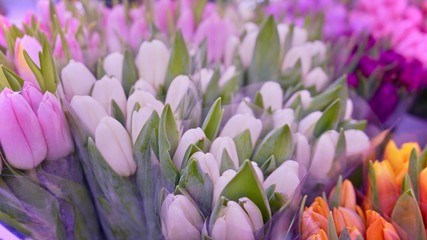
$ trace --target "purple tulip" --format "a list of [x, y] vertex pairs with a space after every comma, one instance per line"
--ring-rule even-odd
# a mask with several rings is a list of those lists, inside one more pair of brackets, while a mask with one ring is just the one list
[[359, 85], [359, 80], [356, 74], [352, 73], [350, 73], [347, 77], [347, 84], [352, 87], [357, 88]]
[[421, 62], [415, 59], [410, 61], [402, 67], [402, 71], [400, 75], [400, 82], [403, 86], [407, 87], [408, 91], [412, 91], [417, 90], [421, 87], [425, 86], [426, 78], [427, 76], [425, 71]]
[[7, 161], [14, 167], [25, 170], [34, 168], [42, 161], [46, 158], [47, 152], [47, 148], [45, 138], [41, 127], [36, 115], [32, 110], [30, 105], [23, 96], [7, 88], [6, 87], [0, 95], [0, 127], [0, 143], [4, 152]]
[[374, 112], [376, 113], [379, 119], [383, 122], [385, 122], [391, 114], [392, 114], [396, 107], [399, 99], [398, 94], [398, 88], [391, 83], [386, 82], [381, 85], [372, 98], [369, 103]]
[[379, 61], [369, 56], [365, 55], [366, 56], [362, 56], [359, 63], [359, 69], [364, 76], [367, 77], [371, 76], [374, 72], [379, 66]]

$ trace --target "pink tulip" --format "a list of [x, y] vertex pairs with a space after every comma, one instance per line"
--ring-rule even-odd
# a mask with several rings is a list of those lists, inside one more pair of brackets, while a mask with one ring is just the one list
[[4, 30], [4, 28], [10, 28], [11, 24], [9, 22], [5, 17], [0, 15], [0, 45], [1, 47], [5, 47], [7, 46], [6, 41]]
[[157, 1], [154, 7], [155, 14], [154, 19], [156, 27], [162, 32], [166, 34], [168, 33], [168, 21], [170, 21], [174, 22], [175, 17], [176, 13], [176, 5], [173, 1], [169, 0], [159, 0], [161, 1]]
[[19, 75], [23, 78], [24, 81], [28, 81], [32, 83], [36, 86], [40, 86], [39, 85], [35, 76], [31, 70], [24, 57], [24, 50], [26, 50], [28, 54], [33, 61], [36, 65], [40, 66], [39, 58], [39, 54], [42, 50], [42, 47], [38, 40], [32, 37], [25, 35], [22, 39], [18, 38], [15, 43], [14, 60], [15, 66], [17, 70]]
[[46, 92], [43, 97], [40, 103], [37, 113], [39, 122], [42, 129], [47, 146], [47, 160], [55, 160], [64, 157], [68, 155], [72, 152], [74, 147], [69, 128], [62, 109], [58, 100], [54, 95], [49, 92]]
[[0, 127], [0, 143], [4, 152], [7, 161], [14, 167], [25, 170], [34, 168], [43, 160], [46, 158], [47, 152], [47, 148], [42, 129], [36, 115], [32, 110], [30, 106], [23, 96], [18, 93], [14, 92], [7, 88], [6, 87], [0, 95]]
[[127, 26], [125, 7], [122, 5], [117, 5], [108, 13], [106, 25], [107, 29], [106, 31], [108, 48], [110, 52], [119, 51], [119, 52], [123, 49], [122, 42], [129, 40], [129, 32], [130, 30], [128, 24]]
[[[84, 62], [84, 60], [82, 52], [80, 45], [75, 37], [75, 35], [69, 32], [64, 36], [64, 38], [68, 45], [71, 59], [81, 62]], [[53, 52], [54, 57], [64, 60], [65, 60], [65, 55], [61, 40], [58, 36]]]
[[21, 94], [29, 104], [34, 112], [36, 113], [39, 107], [39, 105], [43, 97], [43, 93], [40, 90], [40, 89], [30, 82], [24, 82], [23, 88], [22, 89]]
[[186, 41], [190, 41], [192, 38], [194, 33], [195, 27], [195, 23], [192, 10], [190, 9], [185, 9], [182, 11], [177, 23], [177, 29], [181, 29], [183, 36]]

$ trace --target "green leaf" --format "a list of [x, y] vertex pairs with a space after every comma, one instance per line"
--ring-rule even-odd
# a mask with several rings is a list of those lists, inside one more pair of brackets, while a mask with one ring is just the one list
[[276, 25], [274, 18], [270, 16], [260, 29], [256, 42], [251, 64], [249, 70], [249, 83], [253, 83], [266, 81], [271, 80], [277, 80], [279, 75], [280, 45], [280, 41]]
[[316, 96], [312, 99], [311, 103], [306, 112], [309, 113], [316, 111], [322, 111], [328, 107], [332, 102], [339, 98], [343, 86], [339, 85], [331, 85], [330, 87], [320, 94]]
[[339, 235], [339, 240], [351, 240], [351, 238], [347, 229], [348, 228], [344, 228], [341, 232], [340, 237]]
[[211, 106], [213, 102], [217, 99], [220, 94], [219, 85], [220, 74], [220, 70], [217, 66], [210, 80], [205, 92], [203, 96], [203, 105], [204, 107]]
[[259, 181], [254, 169], [252, 165], [249, 160], [245, 160], [243, 164], [240, 168], [236, 175], [225, 187], [219, 196], [223, 196], [226, 198], [238, 202], [239, 198], [245, 197], [249, 198], [258, 207], [262, 214], [264, 222], [267, 222], [271, 217], [271, 211], [263, 187]]
[[189, 163], [186, 167], [182, 170], [180, 179], [178, 185], [183, 188], [186, 189], [189, 194], [196, 202], [204, 216], [208, 216], [211, 211], [212, 206], [213, 192], [213, 184], [209, 176], [200, 169], [202, 168], [199, 167], [196, 159], [191, 159]]
[[342, 179], [342, 175], [340, 175], [338, 179], [337, 184], [336, 184], [334, 193], [330, 198], [330, 208], [336, 208], [340, 207], [341, 203]]
[[45, 84], [41, 70], [31, 58], [28, 54], [26, 50], [24, 50], [23, 54], [25, 59], [27, 63], [37, 80], [39, 84], [41, 89], [44, 89], [45, 87], [44, 83]]
[[353, 129], [364, 131], [365, 130], [367, 125], [367, 121], [365, 120], [361, 120], [359, 121], [355, 121], [357, 122], [351, 121], [345, 121], [340, 124], [340, 127], [344, 128], [344, 130]]
[[258, 107], [262, 109], [264, 109], [264, 105], [262, 96], [259, 91], [258, 91], [255, 96], [254, 104]]
[[335, 226], [334, 220], [332, 214], [332, 212], [330, 212], [328, 218], [328, 230], [327, 235], [328, 233], [328, 239], [333, 240], [338, 240], [337, 232]]
[[[202, 151], [199, 147], [194, 144], [190, 144], [190, 145], [187, 149], [184, 155], [182, 163], [181, 169], [183, 169], [188, 165], [190, 158], [193, 154], [197, 152]], [[203, 142], [203, 139], [202, 141], [199, 142]]]
[[417, 153], [415, 149], [412, 149], [411, 154], [409, 159], [408, 176], [410, 179], [411, 184], [413, 188], [415, 197], [418, 199], [419, 199], [419, 185], [418, 178], [420, 173], [422, 169], [419, 168], [418, 158]]
[[371, 196], [372, 209], [376, 211], [380, 211], [379, 198], [378, 188], [377, 188], [375, 172], [372, 162], [369, 162], [369, 186], [371, 190], [372, 193]]
[[257, 162], [259, 166], [262, 166], [265, 162], [270, 156], [274, 156], [278, 166], [280, 166], [284, 161], [289, 159], [292, 155], [294, 147], [291, 130], [287, 124], [282, 127], [278, 129], [275, 129], [268, 134], [261, 143], [255, 152], [253, 157], [253, 161]]
[[223, 104], [230, 104], [232, 99], [239, 87], [238, 79], [238, 75], [237, 73], [234, 77], [225, 83], [221, 90], [221, 94], [220, 94]]
[[113, 101], [112, 99], [111, 104], [112, 116], [124, 126], [126, 126], [126, 119], [122, 111], [114, 99]]
[[179, 75], [184, 75], [189, 73], [190, 59], [186, 44], [183, 38], [181, 30], [177, 30], [172, 48], [166, 76], [165, 82], [165, 87], [167, 90], [169, 86], [174, 78]]
[[271, 210], [273, 216], [276, 212], [277, 212], [287, 203], [287, 199], [281, 194], [275, 191], [269, 199], [269, 203]]
[[221, 106], [221, 98], [218, 98], [214, 103], [210, 110], [209, 111], [203, 123], [202, 128], [207, 138], [212, 141], [216, 138], [220, 125], [224, 111]]
[[207, 1], [205, 0], [199, 0], [198, 2], [197, 0], [196, 6], [194, 8], [193, 13], [196, 25], [198, 25], [200, 22], [202, 18], [203, 14]]
[[236, 148], [239, 160], [239, 164], [242, 164], [244, 160], [249, 159], [251, 156], [253, 152], [253, 145], [251, 139], [250, 131], [251, 130], [247, 129], [246, 130], [234, 137], [233, 140], [235, 143]]
[[24, 80], [19, 77], [16, 73], [4, 66], [1, 66], [2, 74], [4, 76], [0, 76], [0, 78], [5, 78], [1, 81], [3, 82], [7, 82], [12, 90], [15, 91], [20, 91], [24, 82]]
[[425, 228], [423, 223], [423, 219], [418, 205], [413, 192], [411, 188], [405, 192], [401, 195], [397, 201], [393, 210], [391, 216], [393, 223], [400, 227], [405, 233], [406, 237], [413, 239], [426, 239], [425, 232]]
[[[105, 71], [103, 67], [103, 60], [100, 58], [99, 58], [96, 65], [96, 75], [97, 79], [102, 79], [102, 77], [106, 75]], [[123, 67], [124, 69], [124, 66]]]
[[138, 72], [137, 68], [135, 64], [135, 61], [130, 51], [129, 50], [125, 50], [124, 55], [123, 62], [122, 81], [123, 87], [127, 96], [131, 95], [130, 94], [130, 91], [132, 87], [138, 79]]
[[409, 190], [413, 190], [413, 185], [411, 181], [410, 176], [407, 174], [406, 174], [403, 179], [402, 182], [402, 192], [405, 192]]
[[261, 166], [259, 166], [260, 168], [263, 172], [265, 176], [268, 176], [270, 174], [279, 166], [274, 156], [275, 155], [271, 155]]
[[42, 51], [40, 59], [40, 66], [43, 76], [45, 83], [45, 89], [41, 90], [52, 92], [50, 93], [54, 93], [56, 92], [57, 78], [58, 80], [56, 69], [55, 63], [54, 63], [48, 40], [44, 34], [42, 34]]
[[315, 138], [319, 138], [324, 132], [328, 130], [332, 130], [336, 128], [338, 123], [339, 117], [340, 105], [340, 101], [341, 100], [337, 99], [332, 103], [328, 106], [328, 107], [323, 113], [319, 120], [317, 122], [314, 129], [313, 134]]

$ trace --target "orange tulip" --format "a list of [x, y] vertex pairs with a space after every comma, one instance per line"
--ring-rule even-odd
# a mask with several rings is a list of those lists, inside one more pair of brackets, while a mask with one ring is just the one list
[[[306, 208], [303, 213], [302, 218], [302, 239], [312, 239], [311, 236], [321, 235], [321, 230], [327, 232], [328, 228], [328, 216], [330, 212], [328, 205], [323, 198], [317, 197], [310, 207]], [[313, 238], [316, 239], [318, 238]]]
[[[339, 202], [339, 206], [344, 207], [350, 209], [354, 211], [356, 210], [356, 197], [354, 188], [352, 184], [349, 180], [345, 179], [341, 186], [341, 196], [339, 196], [340, 201]], [[330, 194], [330, 200], [336, 193], [336, 188], [333, 188]]]
[[412, 150], [415, 149], [418, 155], [421, 151], [421, 150], [418, 144], [414, 142], [409, 142], [402, 145], [400, 149], [396, 146], [394, 141], [390, 141], [387, 145], [384, 154], [384, 160], [389, 162], [393, 170], [394, 176], [397, 184], [400, 188], [404, 175], [405, 176], [408, 171], [409, 161]]
[[367, 219], [366, 226], [367, 224], [366, 236], [366, 240], [392, 240], [399, 239], [399, 237], [395, 229], [392, 224], [388, 222], [383, 218], [376, 212], [371, 210], [367, 210], [366, 213]]
[[357, 232], [360, 234], [364, 234], [365, 230], [365, 226], [363, 221], [361, 217], [354, 211], [350, 209], [341, 207], [333, 209], [333, 216], [338, 236], [339, 236], [344, 228], [348, 229], [350, 234], [353, 231], [358, 230], [352, 234], [357, 236]]
[[317, 234], [312, 235], [306, 240], [328, 240], [328, 237], [326, 233], [323, 229], [320, 229], [319, 233]]
[[[374, 171], [379, 198], [379, 206], [383, 213], [390, 217], [390, 215], [396, 202], [400, 195], [400, 188], [396, 183], [393, 176], [393, 169], [388, 161], [384, 161], [380, 162], [376, 161], [373, 164]], [[372, 194], [372, 190], [369, 185], [367, 194], [365, 198], [365, 209], [371, 209], [373, 208], [371, 200]]]
[[427, 168], [425, 168], [420, 172], [419, 177], [419, 196], [420, 200], [419, 204], [422, 215], [423, 216], [424, 224], [427, 225]]

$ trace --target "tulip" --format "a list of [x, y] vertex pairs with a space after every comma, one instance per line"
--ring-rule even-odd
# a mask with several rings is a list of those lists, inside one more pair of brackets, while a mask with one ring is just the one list
[[[149, 34], [149, 30], [146, 22], [143, 16], [139, 18], [134, 20], [130, 28], [130, 34], [129, 43], [132, 49], [135, 50], [140, 46], [143, 41], [143, 39], [147, 39]], [[142, 9], [141, 12], [143, 11]]]
[[96, 128], [95, 135], [95, 143], [100, 152], [106, 161], [110, 166], [118, 175], [127, 177], [133, 174], [136, 170], [137, 165], [133, 158], [132, 149], [132, 145], [131, 140], [128, 133], [124, 127], [118, 121], [111, 117], [107, 116], [107, 117], [102, 118], [99, 124]]
[[277, 25], [277, 29], [280, 41], [280, 45], [282, 49], [283, 48], [285, 44], [286, 38], [289, 31], [289, 25], [287, 24], [281, 23]]
[[311, 163], [311, 175], [317, 178], [324, 179], [328, 177], [328, 174], [331, 169], [333, 165], [333, 162], [335, 158], [335, 154], [336, 146], [338, 141], [339, 135], [335, 130], [329, 130], [322, 134], [318, 140], [314, 147], [314, 151]]
[[193, 78], [198, 79], [198, 84], [202, 92], [205, 93], [207, 89], [211, 79], [214, 73], [214, 70], [212, 69], [203, 68], [198, 72], [199, 73], [194, 75]]
[[233, 163], [234, 167], [236, 170], [239, 166], [239, 161], [235, 144], [232, 138], [228, 137], [217, 137], [212, 144], [210, 149], [210, 153], [212, 153], [217, 161], [219, 167], [221, 168], [221, 164], [224, 152], [225, 150]]
[[106, 22], [107, 30], [106, 28], [107, 40], [107, 45], [110, 52], [118, 51], [122, 51], [123, 47], [121, 42], [126, 42], [129, 38], [129, 33], [130, 29], [126, 21], [126, 8], [122, 5], [116, 5], [107, 16]]
[[[84, 60], [83, 54], [80, 45], [75, 36], [74, 33], [73, 33], [69, 31], [65, 34], [64, 35], [65, 40], [67, 43], [69, 50], [71, 59], [75, 60], [79, 62], [83, 62]], [[65, 58], [64, 49], [61, 38], [58, 37], [56, 41], [55, 46], [53, 50], [53, 56], [60, 59], [64, 59]]]
[[395, 240], [400, 239], [398, 234], [396, 230], [392, 224], [388, 222], [376, 212], [371, 210], [367, 210], [366, 213], [367, 220], [366, 223], [367, 227], [366, 234], [366, 239], [369, 240]]
[[286, 108], [290, 107], [290, 105], [298, 98], [296, 97], [300, 97], [301, 101], [301, 105], [303, 110], [308, 110], [306, 109], [310, 106], [312, 99], [310, 92], [307, 90], [301, 90], [292, 95], [289, 99], [285, 105]]
[[71, 106], [77, 116], [89, 132], [90, 137], [95, 135], [95, 131], [102, 118], [108, 116], [107, 113], [100, 103], [93, 98], [89, 96], [74, 96], [71, 102]]
[[169, 22], [175, 19], [176, 6], [175, 2], [174, 2], [170, 0], [160, 0], [159, 2], [158, 0], [154, 6], [154, 12], [155, 14], [154, 19], [156, 27], [162, 32], [166, 34], [168, 33], [169, 26]]
[[267, 177], [263, 184], [264, 189], [267, 189], [273, 185], [275, 185], [275, 192], [277, 192], [289, 199], [293, 194], [300, 183], [299, 172], [299, 165], [296, 161], [288, 160], [283, 163]]
[[423, 216], [424, 224], [427, 224], [427, 168], [424, 168], [420, 173], [418, 177], [419, 183], [419, 199], [420, 203], [419, 204], [422, 215]]
[[313, 112], [308, 115], [301, 120], [298, 127], [298, 132], [302, 133], [307, 139], [311, 139], [313, 132], [318, 120], [321, 118], [322, 114], [322, 112], [318, 111], [314, 111], [316, 112]]
[[103, 64], [103, 68], [105, 71], [106, 75], [111, 76], [109, 77], [114, 77], [119, 80], [120, 84], [122, 81], [123, 63], [124, 57], [121, 53], [117, 52], [113, 52], [104, 58]]
[[72, 100], [73, 96], [80, 95], [89, 95], [92, 87], [96, 80], [94, 76], [86, 66], [79, 62], [73, 60], [69, 60], [71, 61], [62, 69], [61, 76], [61, 81], [63, 88], [65, 96], [68, 100]]
[[2, 16], [0, 16], [0, 46], [4, 48], [8, 47], [7, 46], [6, 38], [5, 36], [4, 29], [9, 29], [11, 25], [6, 17]]
[[217, 202], [220, 197], [222, 192], [227, 184], [233, 179], [236, 174], [236, 171], [231, 169], [224, 171], [223, 173], [217, 180], [214, 184], [214, 190], [213, 194], [212, 207], [215, 207], [216, 202]]
[[396, 177], [396, 181], [399, 187], [404, 176], [408, 171], [410, 156], [413, 149], [419, 155], [421, 151], [419, 145], [415, 142], [409, 142], [402, 145], [400, 150], [398, 149], [394, 141], [390, 141], [386, 146], [383, 159], [388, 161], [390, 164]]
[[141, 79], [139, 79], [139, 80], [135, 82], [134, 89], [136, 92], [137, 90], [149, 92], [150, 94], [154, 96], [156, 95], [156, 90], [153, 88], [154, 87], [145, 81]]
[[164, 109], [163, 103], [157, 100], [151, 93], [144, 91], [138, 91], [140, 90], [133, 92], [129, 97], [127, 101], [127, 118], [126, 127], [129, 131], [131, 127], [131, 118], [133, 111], [134, 113], [135, 105], [138, 103], [141, 108], [147, 107], [151, 109], [156, 111], [160, 116], [163, 111], [163, 107]]
[[282, 109], [283, 99], [283, 91], [279, 83], [271, 81], [269, 81], [264, 83], [259, 91], [262, 97], [264, 110], [265, 109], [271, 108], [272, 112], [277, 110]]
[[[354, 188], [352, 184], [349, 180], [345, 179], [342, 183], [341, 188], [341, 195], [337, 197], [339, 197], [339, 206], [341, 206], [349, 209], [353, 211], [356, 211], [356, 197]], [[336, 193], [336, 187], [334, 187], [329, 195], [331, 199]]]
[[206, 138], [205, 134], [201, 128], [197, 128], [195, 129], [190, 129], [185, 132], [179, 142], [176, 150], [173, 157], [173, 161], [179, 170], [180, 169], [181, 169], [185, 153], [190, 145], [192, 144], [196, 144], [201, 141], [202, 141]]
[[236, 72], [236, 68], [233, 64], [232, 66], [229, 66], [222, 75], [219, 80], [219, 87], [222, 89], [225, 85], [227, 83], [235, 76]]
[[239, 239], [255, 239], [254, 233], [254, 229], [251, 221], [245, 210], [242, 209], [239, 204], [233, 201], [228, 201], [226, 207], [223, 208], [215, 222], [213, 226], [212, 233], [212, 239], [222, 239], [226, 240]]
[[184, 38], [187, 42], [191, 40], [193, 36], [195, 29], [195, 22], [192, 10], [190, 9], [184, 9], [184, 11], [182, 11], [179, 18], [177, 22], [177, 29], [181, 29], [182, 33]]
[[264, 176], [262, 171], [259, 167], [257, 163], [253, 161], [251, 161], [251, 164], [254, 169], [255, 172], [260, 183], [263, 183], [264, 181]]
[[315, 200], [311, 206], [305, 209], [302, 215], [302, 222], [301, 227], [302, 227], [301, 231], [302, 239], [308, 239], [310, 236], [318, 234], [322, 230], [327, 231], [328, 227], [328, 218], [330, 211], [328, 205], [324, 199], [317, 196]]
[[167, 69], [169, 61], [170, 53], [166, 47], [160, 40], [154, 40], [149, 42], [147, 41], [143, 42], [139, 49], [135, 62], [139, 73], [140, 77], [152, 85], [153, 87], [157, 89], [164, 84]]
[[322, 61], [325, 59], [326, 53], [326, 47], [324, 43], [320, 41], [314, 41], [309, 44], [309, 48], [311, 53], [311, 56], [318, 56], [320, 61]]
[[244, 197], [239, 199], [239, 203], [248, 215], [253, 227], [254, 231], [256, 232], [258, 231], [264, 226], [262, 214], [258, 207], [248, 198], [246, 197]]
[[344, 131], [344, 135], [346, 140], [346, 154], [348, 157], [353, 156], [364, 153], [369, 149], [370, 145], [369, 137], [362, 131], [353, 129], [349, 129]]
[[322, 68], [318, 67], [316, 67], [308, 73], [305, 77], [303, 81], [304, 86], [307, 87], [315, 86], [316, 91], [320, 91], [324, 89], [328, 83], [329, 79], [327, 75]]
[[42, 50], [42, 47], [38, 40], [35, 38], [26, 35], [21, 38], [17, 38], [15, 43], [14, 56], [14, 62], [16, 69], [18, 73], [24, 81], [28, 81], [32, 83], [36, 86], [39, 86], [38, 82], [35, 76], [26, 61], [24, 55], [24, 50], [26, 51], [31, 59], [36, 65], [40, 67], [39, 54]]
[[317, 234], [312, 234], [314, 235], [308, 236], [310, 237], [306, 239], [308, 240], [328, 240], [328, 237], [326, 233], [323, 229], [320, 229]]
[[310, 144], [308, 142], [307, 138], [303, 135], [299, 133], [294, 134], [295, 148], [295, 158], [299, 164], [303, 166], [307, 169], [308, 169], [310, 164], [311, 150]]
[[236, 111], [236, 114], [240, 114], [254, 116], [253, 112], [251, 108], [248, 104], [251, 103], [251, 99], [247, 97], [245, 97], [239, 104]]
[[365, 226], [363, 221], [361, 217], [355, 212], [349, 209], [343, 207], [339, 207], [334, 209], [333, 210], [333, 216], [338, 236], [340, 235], [342, 230], [345, 228], [350, 228], [350, 229], [355, 227], [358, 231], [353, 234], [357, 235], [358, 232], [362, 237], [365, 232]]
[[227, 67], [233, 66], [234, 59], [235, 57], [236, 51], [240, 44], [240, 42], [239, 38], [235, 36], [232, 36], [228, 38], [228, 39], [225, 46], [224, 61], [224, 65]]
[[241, 44], [239, 50], [240, 57], [242, 61], [242, 65], [247, 69], [250, 65], [252, 61], [254, 51], [258, 34], [257, 30], [256, 32], [251, 32], [246, 35]]
[[227, 121], [222, 130], [220, 136], [222, 137], [226, 136], [232, 138], [233, 138], [240, 134], [246, 130], [250, 131], [252, 145], [255, 146], [258, 139], [261, 133], [262, 128], [262, 124], [261, 120], [257, 119], [254, 117], [250, 115], [246, 114], [247, 115], [241, 114], [236, 114]]
[[22, 88], [21, 94], [29, 104], [34, 112], [36, 113], [40, 103], [43, 97], [43, 94], [38, 87], [36, 87], [33, 83], [29, 82], [24, 82], [24, 84]]
[[32, 110], [30, 106], [22, 95], [14, 92], [7, 88], [5, 88], [0, 95], [0, 126], [4, 126], [0, 128], [0, 143], [4, 152], [6, 159], [10, 165], [19, 169], [27, 170], [36, 167], [40, 162], [46, 158], [47, 152], [47, 148], [45, 138], [41, 127], [36, 115]]
[[131, 134], [133, 143], [135, 143], [141, 131], [145, 124], [151, 116], [154, 110], [148, 107], [143, 107], [138, 110], [139, 111], [135, 111], [132, 113], [131, 128]]
[[307, 41], [308, 37], [308, 35], [307, 31], [303, 28], [302, 28], [295, 26], [293, 30], [292, 43], [292, 47], [295, 47], [303, 45]]
[[120, 109], [124, 116], [126, 116], [126, 103], [127, 105], [126, 96], [124, 90], [122, 86], [117, 78], [113, 77], [104, 76], [101, 80], [97, 81], [94, 85], [92, 93], [92, 97], [100, 103], [106, 111], [108, 115], [113, 116], [113, 108], [112, 101], [114, 100], [117, 105]]
[[351, 120], [351, 118], [353, 111], [353, 103], [351, 99], [347, 99], [346, 106], [346, 108], [344, 118], [346, 120]]
[[173, 80], [170, 86], [169, 86], [165, 101], [165, 103], [169, 103], [173, 112], [177, 112], [179, 109], [179, 107], [184, 100], [184, 99], [191, 98], [189, 99], [194, 98], [197, 96], [197, 92], [195, 88], [194, 83], [190, 80], [188, 76], [180, 75], [173, 79]]
[[178, 195], [168, 194], [162, 204], [161, 213], [162, 233], [165, 239], [177, 240], [181, 240], [192, 239], [196, 240], [201, 238], [201, 230], [203, 226], [203, 219], [198, 210], [196, 205], [189, 199], [183, 195]]
[[59, 159], [68, 155], [74, 150], [74, 146], [69, 127], [66, 120], [62, 109], [58, 100], [54, 95], [49, 92], [46, 92], [43, 97], [38, 108], [37, 114], [40, 125], [43, 132], [47, 147], [47, 153], [46, 160], [54, 160]]
[[190, 157], [196, 159], [203, 172], [205, 172], [211, 179], [213, 184], [215, 184], [215, 183], [219, 177], [219, 170], [216, 159], [215, 158], [211, 153], [206, 153], [206, 154], [200, 151], [195, 153]]
[[304, 45], [296, 47], [294, 47], [289, 50], [286, 54], [283, 63], [281, 67], [282, 72], [283, 72], [289, 69], [292, 69], [297, 63], [300, 59], [301, 65], [301, 72], [303, 76], [307, 75], [311, 67], [312, 56], [308, 48]]

